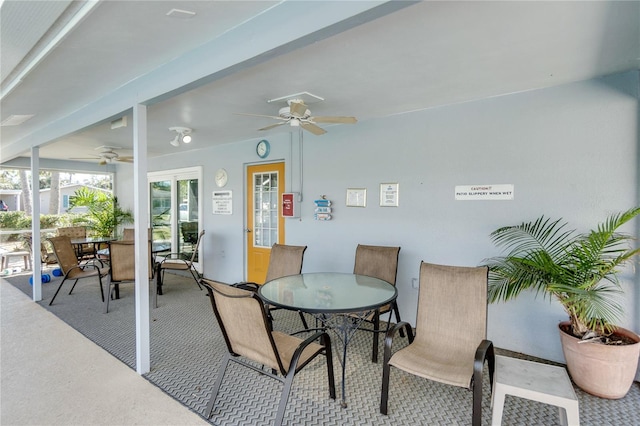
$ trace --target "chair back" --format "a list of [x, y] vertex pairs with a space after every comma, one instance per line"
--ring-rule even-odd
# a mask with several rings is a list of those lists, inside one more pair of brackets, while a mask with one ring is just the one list
[[275, 243], [271, 249], [269, 263], [265, 282], [278, 278], [291, 275], [296, 275], [301, 273], [304, 254], [307, 246], [300, 246], [284, 245]]
[[133, 228], [124, 228], [123, 231], [122, 241], [130, 241], [134, 240], [135, 237], [134, 234], [135, 229]]
[[[111, 241], [109, 244], [110, 264], [111, 280], [119, 282], [122, 281], [135, 281], [135, 241]], [[149, 273], [149, 277], [152, 277], [153, 271], [151, 249], [151, 245], [149, 241], [149, 260], [148, 265]]]
[[73, 227], [62, 227], [57, 229], [58, 236], [67, 236], [71, 239], [77, 239], [86, 238], [87, 234], [86, 227], [82, 226], [75, 226]]
[[134, 241], [115, 241], [109, 242], [109, 258], [111, 277], [111, 281], [130, 281], [135, 280], [135, 248]]
[[356, 250], [354, 269], [354, 274], [364, 275], [381, 279], [395, 285], [396, 281], [398, 260], [400, 247], [378, 246], [363, 245], [359, 244]]
[[428, 347], [437, 347], [444, 357], [467, 359], [469, 365], [473, 365], [475, 352], [481, 342], [486, 338], [488, 267], [467, 267], [440, 265], [421, 262], [420, 271], [420, 282], [415, 341], [420, 342]]
[[202, 238], [205, 233], [205, 232], [204, 228], [199, 234], [195, 245], [193, 248], [193, 253], [192, 251], [191, 257], [189, 261], [190, 263], [194, 263], [196, 261], [198, 254], [199, 246], [201, 242]]
[[54, 253], [58, 261], [58, 263], [62, 271], [65, 275], [73, 268], [78, 267], [78, 260], [74, 249], [71, 243], [71, 238], [68, 236], [49, 237]]
[[214, 312], [225, 339], [229, 353], [243, 356], [269, 368], [277, 370], [285, 374], [284, 368], [275, 348], [275, 344], [271, 334], [272, 330], [262, 301], [256, 293], [234, 287], [206, 279], [200, 281], [208, 290]]

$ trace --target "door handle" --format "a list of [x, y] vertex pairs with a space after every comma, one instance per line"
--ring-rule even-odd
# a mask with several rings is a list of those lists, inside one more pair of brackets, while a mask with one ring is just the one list
[[250, 233], [253, 231], [249, 228], [246, 228], [245, 231], [246, 233]]

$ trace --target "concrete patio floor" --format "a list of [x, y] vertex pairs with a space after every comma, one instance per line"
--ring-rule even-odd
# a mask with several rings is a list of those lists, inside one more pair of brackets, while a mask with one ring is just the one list
[[55, 316], [30, 300], [27, 296], [4, 280], [0, 278], [0, 424], [7, 425], [193, 425], [208, 424], [204, 420]]

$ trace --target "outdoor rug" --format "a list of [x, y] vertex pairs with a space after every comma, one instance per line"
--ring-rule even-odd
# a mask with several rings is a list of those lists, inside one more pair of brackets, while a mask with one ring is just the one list
[[[340, 341], [333, 338], [337, 400], [329, 399], [325, 360], [321, 356], [296, 375], [285, 415], [285, 425], [465, 425], [471, 423], [472, 393], [468, 390], [429, 381], [392, 369], [389, 400], [389, 416], [379, 414], [383, 336], [379, 336], [380, 349], [378, 365], [370, 362], [372, 333], [358, 331], [349, 346], [347, 364], [347, 408], [340, 408]], [[166, 274], [163, 296], [158, 297], [158, 308], [151, 311], [151, 372], [143, 376], [190, 409], [203, 416], [226, 347], [205, 291], [199, 290], [192, 278]], [[81, 280], [70, 296], [67, 282], [51, 306], [47, 306], [62, 278], [53, 277], [52, 282], [43, 284], [43, 300], [38, 303], [129, 366], [135, 369], [135, 324], [133, 284], [121, 284], [120, 299], [111, 301], [109, 314], [104, 314], [97, 281]], [[271, 424], [275, 418], [282, 384], [233, 363], [228, 368], [210, 423], [219, 425]], [[620, 400], [599, 399], [575, 388], [580, 404], [581, 425], [640, 425], [640, 384], [634, 383], [628, 395]], [[549, 405], [507, 396], [503, 416], [503, 425], [553, 425], [559, 423], [558, 408]], [[298, 314], [283, 310], [273, 311], [275, 329], [287, 332], [299, 331], [302, 327]], [[485, 367], [483, 404], [483, 424], [491, 424], [491, 413], [488, 374]], [[32, 295], [28, 275], [12, 275], [4, 279], [27, 294]], [[497, 349], [497, 353], [542, 362], [546, 361]], [[398, 347], [406, 345], [406, 338], [397, 338]]]

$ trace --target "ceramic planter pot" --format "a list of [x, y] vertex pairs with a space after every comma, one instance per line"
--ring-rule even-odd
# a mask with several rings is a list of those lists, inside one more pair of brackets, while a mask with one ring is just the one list
[[564, 355], [571, 378], [581, 389], [591, 394], [602, 398], [617, 399], [624, 397], [628, 392], [634, 380], [640, 354], [640, 337], [631, 331], [623, 328], [618, 328], [615, 333], [626, 336], [636, 342], [635, 344], [617, 346], [594, 343], [578, 343], [582, 341], [562, 330], [571, 324], [567, 321], [559, 323], [559, 331]]

